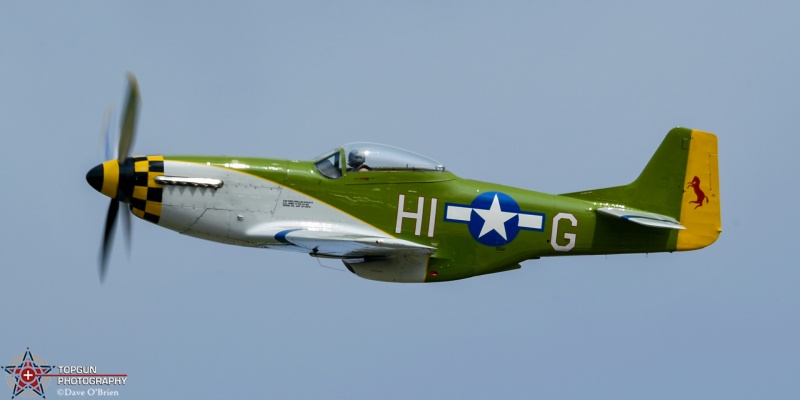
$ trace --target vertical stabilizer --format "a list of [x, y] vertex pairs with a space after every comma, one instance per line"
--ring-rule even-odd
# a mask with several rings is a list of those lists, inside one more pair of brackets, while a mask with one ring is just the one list
[[598, 212], [613, 210], [612, 215], [619, 213], [624, 218], [630, 217], [623, 211], [631, 209], [655, 214], [677, 220], [685, 228], [675, 234], [665, 250], [692, 250], [705, 247], [715, 242], [721, 231], [721, 223], [717, 147], [717, 137], [711, 133], [684, 128], [674, 128], [667, 135], [637, 179], [628, 185], [564, 194], [567, 196], [593, 202]]

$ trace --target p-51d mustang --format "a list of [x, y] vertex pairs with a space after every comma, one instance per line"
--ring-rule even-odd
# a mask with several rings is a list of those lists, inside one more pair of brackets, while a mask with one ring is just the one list
[[120, 201], [128, 203], [134, 216], [184, 234], [227, 244], [302, 252], [317, 257], [340, 259], [351, 272], [366, 279], [394, 282], [440, 282], [517, 269], [521, 261], [549, 256], [666, 252], [700, 249], [713, 243], [721, 232], [720, 201], [718, 182], [717, 139], [713, 134], [684, 128], [672, 129], [638, 178], [629, 185], [555, 195], [459, 178], [429, 158], [393, 147], [369, 143], [353, 143], [330, 151], [310, 161], [218, 156], [157, 155], [129, 157], [139, 100], [137, 80], [129, 74], [129, 90], [119, 139], [118, 156], [91, 169], [86, 178], [91, 186], [111, 199], [100, 258], [100, 274], [103, 279]]

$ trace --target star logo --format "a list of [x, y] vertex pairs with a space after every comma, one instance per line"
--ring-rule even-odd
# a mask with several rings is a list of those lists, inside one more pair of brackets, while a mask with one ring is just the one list
[[45, 399], [44, 388], [47, 384], [48, 379], [46, 377], [44, 384], [42, 375], [46, 375], [51, 371], [53, 367], [48, 365], [39, 365], [45, 362], [39, 358], [38, 364], [33, 355], [28, 348], [20, 361], [12, 361], [12, 363], [20, 362], [18, 365], [13, 365], [2, 367], [11, 376], [7, 378], [13, 377], [13, 383], [11, 379], [7, 379], [12, 389], [12, 399], [21, 394], [29, 390]]
[[505, 245], [513, 241], [521, 229], [543, 232], [545, 213], [523, 212], [516, 201], [509, 195], [499, 192], [486, 192], [477, 196], [470, 205], [464, 205], [448, 203], [445, 208], [445, 221], [449, 222], [466, 223], [473, 238], [483, 245], [496, 247]]

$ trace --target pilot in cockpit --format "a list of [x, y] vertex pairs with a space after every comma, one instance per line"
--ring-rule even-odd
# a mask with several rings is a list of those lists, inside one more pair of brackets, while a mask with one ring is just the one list
[[363, 152], [357, 149], [355, 149], [349, 152], [348, 159], [348, 165], [347, 172], [360, 172], [369, 171], [373, 170], [369, 166], [365, 164], [366, 160]]

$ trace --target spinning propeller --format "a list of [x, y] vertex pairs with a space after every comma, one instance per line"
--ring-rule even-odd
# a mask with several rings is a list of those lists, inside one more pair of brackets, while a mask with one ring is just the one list
[[[106, 136], [105, 140], [106, 156], [109, 160], [91, 169], [86, 176], [87, 182], [94, 188], [111, 199], [107, 213], [103, 238], [99, 261], [99, 274], [101, 282], [104, 281], [107, 270], [109, 253], [113, 240], [114, 230], [121, 201], [127, 203], [130, 199], [131, 194], [129, 188], [133, 185], [132, 162], [129, 158], [129, 153], [134, 141], [137, 116], [140, 101], [139, 88], [135, 75], [128, 73], [128, 91], [119, 133], [118, 145], [115, 154], [109, 154], [112, 149], [110, 144], [111, 138], [108, 127], [110, 122], [107, 116], [106, 121]], [[125, 240], [129, 247], [130, 239], [130, 213], [124, 212], [122, 216]]]

